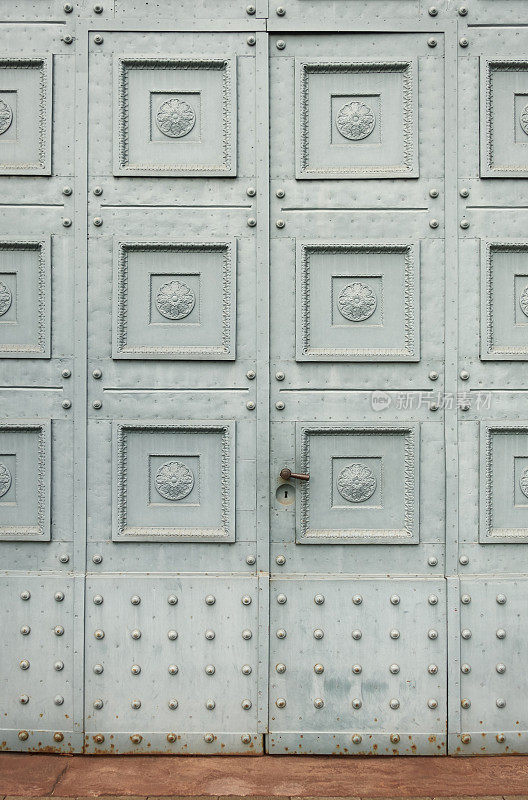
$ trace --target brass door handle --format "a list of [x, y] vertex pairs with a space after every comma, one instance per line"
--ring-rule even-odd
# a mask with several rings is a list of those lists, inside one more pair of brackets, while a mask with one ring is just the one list
[[280, 472], [280, 477], [284, 480], [289, 480], [292, 478], [305, 481], [309, 481], [309, 474], [297, 473], [292, 472], [289, 468], [283, 468]]

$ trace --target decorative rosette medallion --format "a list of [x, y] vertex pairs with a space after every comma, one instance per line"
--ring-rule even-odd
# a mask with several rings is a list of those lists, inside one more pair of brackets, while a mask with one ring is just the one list
[[528, 498], [528, 468], [525, 468], [521, 474], [519, 482], [520, 488], [523, 494]]
[[182, 319], [189, 315], [195, 306], [195, 295], [191, 288], [181, 281], [175, 280], [163, 284], [158, 290], [155, 301], [156, 307], [160, 314], [166, 318], [173, 320], [177, 320]]
[[155, 477], [155, 486], [158, 493], [166, 499], [175, 501], [180, 500], [188, 496], [194, 487], [194, 475], [191, 469], [179, 461], [169, 461], [162, 465], [158, 470]]
[[353, 463], [343, 468], [339, 474], [337, 481], [337, 487], [340, 494], [347, 500], [354, 503], [360, 503], [370, 498], [375, 492], [377, 485], [377, 481], [371, 469], [365, 465], [360, 463]]
[[528, 317], [528, 285], [522, 291], [520, 295], [519, 300], [520, 307], [524, 314]]
[[10, 471], [5, 464], [0, 462], [0, 497], [4, 496], [9, 490], [11, 486], [12, 480], [12, 476]]
[[7, 285], [0, 281], [0, 316], [4, 315], [8, 311], [11, 306], [12, 302], [12, 293], [10, 289]]
[[350, 140], [361, 140], [369, 136], [372, 132], [375, 126], [375, 116], [370, 106], [362, 102], [352, 101], [342, 106], [337, 115], [336, 121], [336, 125], [341, 135]]
[[519, 122], [522, 129], [524, 133], [528, 135], [528, 105], [525, 105], [520, 114]]
[[5, 100], [0, 99], [0, 135], [6, 132], [10, 127], [12, 123], [13, 117], [12, 109]]
[[357, 282], [358, 283], [347, 284], [340, 292], [337, 301], [338, 308], [343, 317], [351, 321], [356, 322], [363, 321], [371, 317], [375, 310], [377, 305], [376, 293], [367, 285], [363, 283]]
[[165, 135], [171, 138], [180, 138], [187, 135], [194, 127], [196, 120], [196, 115], [194, 110], [187, 102], [177, 98], [172, 98], [162, 103], [156, 115], [156, 124], [159, 130]]

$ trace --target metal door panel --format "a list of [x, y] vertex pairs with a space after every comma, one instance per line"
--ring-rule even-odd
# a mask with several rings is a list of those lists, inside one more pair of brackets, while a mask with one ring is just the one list
[[446, 647], [445, 592], [443, 579], [381, 580], [313, 576], [309, 579], [276, 579], [272, 581], [270, 632], [270, 722], [269, 751], [274, 753], [411, 754], [415, 753], [442, 754], [446, 745], [445, 668]]
[[87, 656], [86, 717], [86, 752], [228, 752], [255, 753], [262, 749], [262, 737], [257, 735], [258, 704], [257, 700], [258, 652], [258, 584], [255, 578], [200, 576], [187, 577], [175, 574], [169, 576], [121, 576], [89, 577], [87, 584], [86, 652]]
[[[394, 20], [415, 20], [422, 16], [429, 21], [427, 14], [430, 4], [421, 0], [391, 0], [387, 3], [380, 0], [286, 0], [280, 7], [270, 9], [268, 27], [269, 31], [298, 30], [329, 30], [334, 31], [343, 30], [343, 26], [348, 24], [357, 28], [384, 20], [390, 20], [389, 25], [394, 25]], [[442, 0], [434, 6], [440, 12], [446, 10], [446, 0]]]

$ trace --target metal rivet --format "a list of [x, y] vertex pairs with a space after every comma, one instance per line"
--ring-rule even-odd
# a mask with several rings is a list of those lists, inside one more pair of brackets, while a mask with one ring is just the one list
[[254, 197], [256, 194], [256, 189], [253, 187], [248, 187], [246, 191], [246, 194], [250, 197]]
[[322, 698], [315, 698], [314, 701], [314, 707], [318, 709], [320, 709], [324, 707], [324, 702]]
[[471, 735], [469, 734], [462, 734], [460, 738], [461, 738], [462, 743], [467, 744], [469, 744], [471, 741]]
[[397, 595], [395, 594], [391, 596], [390, 599], [391, 604], [396, 605], [398, 605], [400, 602], [400, 597]]
[[101, 744], [104, 742], [105, 738], [103, 734], [96, 734], [93, 738], [95, 743], [97, 744]]
[[313, 636], [316, 640], [320, 640], [324, 637], [324, 633], [322, 629], [315, 629], [313, 632]]
[[324, 604], [325, 600], [325, 599], [324, 595], [320, 594], [316, 594], [314, 597], [314, 600], [315, 604], [320, 605]]
[[429, 566], [435, 566], [438, 564], [438, 560], [437, 557], [433, 556], [431, 556], [428, 558], [428, 562]]
[[54, 597], [55, 601], [60, 602], [62, 602], [63, 601], [65, 596], [63, 592], [61, 591], [57, 591], [54, 595]]
[[130, 741], [134, 744], [140, 744], [142, 740], [143, 737], [139, 734], [134, 734], [130, 736]]
[[28, 625], [23, 625], [20, 629], [20, 633], [25, 636], [30, 634], [31, 630], [30, 626]]
[[252, 598], [248, 595], [243, 595], [241, 599], [241, 603], [246, 606], [250, 605], [252, 601]]
[[431, 219], [429, 222], [429, 226], [433, 229], [435, 229], [439, 227], [439, 221], [436, 219]]
[[277, 15], [280, 16], [284, 16], [286, 12], [284, 8], [282, 7], [277, 7], [276, 12]]
[[277, 410], [284, 410], [285, 406], [285, 404], [283, 401], [279, 401], [275, 403], [275, 406]]
[[102, 44], [104, 40], [102, 35], [98, 34], [96, 35], [95, 35], [93, 40], [96, 45], [100, 45]]
[[431, 381], [435, 381], [438, 380], [439, 374], [439, 373], [435, 371], [431, 371], [429, 374], [429, 378]]
[[463, 594], [461, 597], [461, 602], [464, 604], [469, 604], [471, 601], [471, 596], [468, 594]]
[[355, 744], [360, 744], [362, 741], [362, 736], [359, 734], [355, 734], [351, 737], [351, 741]]
[[176, 605], [178, 602], [178, 598], [174, 595], [170, 595], [167, 600], [168, 604], [171, 605]]
[[211, 595], [207, 595], [205, 598], [205, 603], [208, 605], [214, 605], [216, 601], [216, 600], [215, 596]]
[[362, 638], [362, 634], [361, 630], [355, 629], [357, 630], [353, 630], [351, 635], [354, 640], [359, 640]]
[[439, 196], [439, 192], [437, 189], [433, 188], [429, 190], [429, 196], [434, 199], [435, 199]]
[[244, 665], [243, 665], [241, 670], [244, 675], [249, 675], [252, 673], [252, 669], [250, 665], [246, 664]]
[[353, 596], [352, 600], [355, 605], [359, 605], [362, 604], [363, 600], [362, 596], [358, 594]]
[[279, 604], [284, 604], [287, 602], [287, 598], [285, 594], [279, 594], [276, 599]]
[[72, 220], [69, 218], [62, 218], [62, 225], [65, 227], [70, 227], [72, 224]]
[[459, 563], [464, 566], [468, 565], [469, 563], [469, 557], [466, 555], [461, 555], [459, 558]]
[[54, 698], [54, 704], [58, 706], [63, 705], [64, 703], [64, 697], [61, 695], [56, 695]]
[[70, 400], [66, 399], [62, 401], [62, 407], [65, 409], [70, 409], [72, 404]]
[[204, 741], [207, 743], [213, 743], [215, 739], [214, 734], [210, 733], [206, 733], [204, 736]]
[[470, 639], [472, 635], [471, 630], [467, 629], [463, 629], [461, 632], [461, 637], [466, 640]]
[[438, 672], [438, 666], [435, 664], [431, 664], [428, 666], [428, 670], [429, 674], [437, 674]]
[[460, 379], [466, 381], [469, 379], [470, 375], [468, 371], [464, 370], [463, 369], [460, 373]]
[[400, 701], [397, 699], [396, 698], [392, 698], [389, 703], [390, 708], [394, 710], [398, 709], [400, 706]]
[[249, 744], [251, 741], [251, 735], [247, 733], [241, 735], [241, 742], [244, 744]]
[[429, 15], [432, 16], [436, 16], [438, 13], [437, 7], [431, 6], [428, 10]]
[[276, 631], [276, 635], [278, 639], [282, 639], [286, 638], [287, 634], [286, 630], [284, 629], [279, 629]]
[[257, 224], [257, 220], [253, 217], [251, 217], [247, 219], [247, 225], [250, 227], [255, 227]]
[[277, 698], [275, 702], [276, 706], [281, 709], [285, 708], [286, 706], [286, 700], [283, 698]]
[[277, 40], [276, 44], [276, 48], [279, 50], [281, 50], [285, 49], [286, 45], [285, 41], [283, 40]]
[[436, 699], [432, 698], [430, 699], [429, 699], [427, 704], [430, 709], [436, 709], [438, 705], [438, 703]]
[[103, 222], [103, 219], [100, 217], [95, 217], [93, 220], [93, 222], [94, 226], [98, 227], [102, 226]]
[[506, 738], [504, 734], [502, 733], [498, 733], [496, 736], [496, 741], [499, 743], [504, 743]]
[[254, 565], [256, 562], [256, 557], [253, 555], [248, 555], [246, 558], [246, 563], [249, 565]]
[[246, 8], [246, 13], [249, 15], [254, 15], [256, 10], [254, 5], [248, 5]]
[[63, 195], [67, 196], [71, 196], [73, 190], [72, 189], [70, 186], [64, 186], [62, 190]]
[[275, 560], [277, 565], [281, 566], [285, 564], [286, 560], [285, 556], [283, 555], [278, 555]]
[[469, 228], [470, 226], [470, 225], [469, 221], [465, 218], [463, 218], [460, 222], [460, 228], [464, 229], [464, 230]]
[[462, 37], [459, 39], [459, 43], [460, 47], [464, 48], [468, 47], [469, 43], [469, 41], [466, 37]]
[[464, 674], [469, 674], [471, 671], [471, 667], [469, 664], [465, 663], [461, 665], [461, 672]]
[[471, 706], [471, 702], [469, 699], [465, 698], [461, 700], [461, 707], [465, 709], [469, 709]]
[[173, 698], [172, 698], [168, 701], [168, 705], [169, 709], [174, 710], [178, 708], [178, 700]]
[[95, 186], [93, 190], [93, 194], [96, 196], [101, 196], [103, 193], [103, 188], [99, 186]]
[[285, 378], [285, 373], [281, 371], [279, 371], [275, 373], [275, 377], [277, 381], [283, 381]]
[[321, 664], [318, 663], [314, 665], [314, 672], [317, 674], [323, 674], [324, 670], [324, 666]]
[[251, 709], [252, 705], [251, 701], [248, 699], [244, 699], [241, 704], [241, 706], [243, 710], [247, 710]]
[[99, 698], [100, 699], [96, 699], [93, 703], [93, 708], [97, 710], [99, 710], [103, 708], [104, 704], [103, 700]]
[[434, 629], [430, 629], [428, 632], [428, 637], [432, 640], [434, 640], [438, 638], [438, 632]]
[[254, 380], [256, 376], [256, 372], [253, 370], [249, 370], [246, 374], [246, 378], [249, 380]]
[[73, 43], [73, 36], [69, 34], [66, 34], [62, 36], [61, 39], [64, 43], [68, 45]]
[[504, 639], [506, 636], [506, 632], [505, 630], [500, 628], [496, 632], [496, 637], [499, 639]]
[[502, 605], [506, 603], [507, 601], [507, 599], [505, 595], [503, 594], [498, 594], [496, 597], [496, 601], [497, 603]]
[[64, 553], [59, 556], [59, 561], [64, 564], [68, 563], [70, 559], [69, 555]]
[[174, 675], [178, 673], [179, 671], [179, 669], [177, 665], [171, 664], [170, 666], [169, 664], [168, 670], [169, 674]]
[[64, 668], [64, 662], [60, 661], [58, 661], [54, 663], [54, 669], [57, 671], [62, 671]]
[[215, 637], [215, 632], [212, 630], [206, 630], [205, 635], [206, 640], [212, 641]]
[[174, 733], [169, 733], [166, 738], [169, 743], [173, 743], [176, 742], [177, 738], [176, 734]]
[[[104, 631], [100, 629], [96, 629], [94, 633], [94, 637], [99, 640], [103, 639], [105, 635]], [[133, 631], [132, 634], [133, 638], [139, 638], [138, 636], [134, 636], [135, 633], [139, 634], [139, 631]]]
[[30, 662], [26, 659], [24, 659], [19, 662], [19, 665], [22, 670], [26, 670], [30, 668]]
[[430, 405], [430, 411], [435, 412], [439, 410], [439, 405], [436, 403], [434, 403]]
[[397, 674], [400, 672], [400, 668], [398, 664], [391, 664], [389, 668], [389, 670], [391, 673], [392, 674]]
[[498, 663], [496, 666], [496, 670], [498, 674], [504, 674], [506, 670], [506, 665], [503, 663]]
[[131, 638], [135, 640], [139, 640], [141, 637], [141, 632], [139, 629], [135, 629], [131, 631]]
[[64, 627], [60, 625], [56, 625], [54, 629], [54, 632], [56, 636], [62, 636], [64, 633]]
[[168, 639], [172, 641], [174, 641], [178, 638], [178, 634], [176, 630], [169, 630], [167, 634]]
[[215, 701], [212, 699], [208, 699], [206, 702], [206, 709], [209, 710], [214, 710], [216, 705]]
[[211, 675], [215, 674], [215, 666], [213, 665], [207, 665], [205, 668], [205, 673], [210, 676]]
[[131, 673], [135, 675], [137, 675], [141, 673], [141, 668], [139, 665], [135, 664], [131, 666]]
[[28, 703], [30, 698], [29, 697], [27, 694], [23, 694], [19, 696], [19, 702], [24, 705]]
[[276, 197], [280, 199], [283, 199], [285, 196], [285, 190], [283, 189], [278, 189], [276, 192]]
[[438, 598], [436, 595], [432, 594], [428, 596], [428, 603], [431, 605], [436, 605], [438, 602]]
[[458, 12], [460, 16], [465, 16], [468, 14], [468, 10], [467, 7], [463, 6], [462, 6], [460, 8], [459, 6]]
[[29, 735], [28, 731], [24, 730], [22, 730], [18, 732], [18, 736], [19, 740], [24, 741], [28, 739]]
[[92, 560], [94, 564], [98, 564], [102, 563], [103, 559], [102, 555], [98, 554], [94, 554], [92, 558]]
[[95, 664], [93, 668], [93, 672], [96, 674], [102, 674], [104, 670], [104, 669], [103, 665], [99, 664]]
[[250, 410], [254, 410], [256, 406], [255, 402], [253, 401], [248, 401], [246, 404], [247, 409]]
[[285, 227], [285, 222], [283, 219], [280, 219], [276, 220], [276, 227], [279, 229], [281, 229]]
[[131, 605], [139, 605], [141, 602], [141, 598], [137, 595], [135, 595], [130, 598]]
[[64, 12], [69, 14], [70, 13], [73, 11], [73, 7], [72, 3], [68, 3], [65, 3], [63, 7]]
[[102, 376], [102, 371], [99, 369], [94, 369], [92, 372], [92, 377], [97, 380], [99, 380]]
[[250, 640], [252, 637], [252, 631], [248, 629], [244, 629], [246, 630], [243, 630], [241, 635], [244, 640]]
[[392, 629], [390, 632], [390, 638], [395, 640], [399, 638], [400, 637], [400, 633], [399, 630], [395, 629]]
[[505, 699], [501, 698], [497, 698], [496, 702], [496, 706], [499, 708], [504, 708], [506, 707], [506, 703]]
[[280, 663], [279, 662], [276, 666], [276, 672], [279, 674], [284, 674], [286, 671], [286, 667], [284, 664]]
[[434, 37], [430, 37], [427, 43], [429, 47], [433, 48], [437, 46], [437, 41]]
[[247, 44], [250, 46], [254, 46], [256, 43], [256, 37], [252, 35], [247, 38]]
[[362, 670], [362, 669], [361, 665], [357, 664], [355, 664], [354, 666], [353, 664], [352, 670], [354, 674], [361, 674]]
[[94, 402], [93, 400], [92, 407], [97, 410], [98, 410], [102, 408], [102, 402], [99, 400], [95, 400]]
[[400, 738], [399, 734], [392, 734], [391, 733], [390, 738], [391, 743], [396, 744], [400, 742]]
[[464, 187], [465, 188], [461, 188], [459, 193], [461, 197], [466, 198], [469, 196], [469, 191], [468, 189]]
[[26, 601], [30, 599], [31, 595], [29, 591], [27, 590], [25, 590], [21, 592], [20, 597], [22, 600]]

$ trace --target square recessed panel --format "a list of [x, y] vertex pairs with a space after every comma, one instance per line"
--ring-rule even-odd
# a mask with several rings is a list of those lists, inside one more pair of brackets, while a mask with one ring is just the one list
[[481, 315], [480, 356], [482, 360], [528, 360], [528, 242], [497, 242], [481, 241]]
[[0, 425], [0, 540], [8, 541], [13, 540], [25, 541], [32, 540], [48, 541], [50, 537], [50, 507], [51, 447], [49, 422], [13, 422]]
[[298, 242], [296, 256], [296, 287], [297, 301], [296, 324], [296, 357], [298, 361], [419, 361], [420, 330], [418, 244], [388, 244], [309, 243]]
[[137, 359], [191, 359], [234, 360], [236, 353], [235, 339], [236, 325], [236, 244], [233, 240], [228, 242], [199, 242], [183, 243], [160, 241], [115, 242], [114, 281], [114, 358]]
[[482, 423], [480, 437], [480, 533], [479, 538], [481, 543], [505, 543], [528, 542], [528, 424]]
[[363, 61], [351, 62], [296, 59], [296, 178], [375, 178], [418, 177], [418, 149], [417, 60], [379, 62]]
[[52, 71], [51, 57], [40, 57], [0, 58], [0, 174], [50, 175], [51, 169]]
[[297, 427], [297, 460], [301, 471], [310, 474], [310, 480], [297, 488], [300, 495], [297, 505], [297, 543], [351, 543], [355, 544], [384, 543], [402, 544], [419, 543], [419, 425], [341, 425], [309, 426], [299, 423]]
[[528, 60], [490, 61], [481, 56], [480, 63], [480, 109], [481, 131], [480, 151], [481, 177], [528, 177]]
[[0, 358], [50, 358], [50, 328], [51, 290], [50, 279], [51, 271], [49, 241], [37, 241], [8, 240], [2, 239], [0, 243]]
[[186, 59], [182, 58], [122, 58], [115, 61], [114, 114], [115, 145], [114, 154], [114, 175], [225, 176], [236, 176], [236, 95], [236, 61], [229, 58]]
[[215, 542], [235, 540], [234, 422], [173, 422], [161, 423], [133, 421], [113, 424], [113, 540]]

